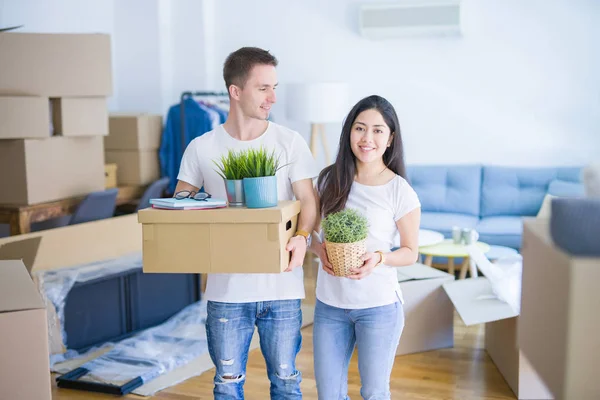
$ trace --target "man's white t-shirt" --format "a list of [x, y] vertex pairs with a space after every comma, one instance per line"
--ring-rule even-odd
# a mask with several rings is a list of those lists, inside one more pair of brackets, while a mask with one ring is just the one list
[[[301, 180], [314, 178], [318, 173], [314, 160], [305, 140], [296, 132], [270, 121], [266, 130], [259, 138], [248, 141], [240, 141], [230, 136], [221, 125], [214, 130], [192, 140], [184, 152], [179, 173], [178, 179], [200, 188], [204, 185], [204, 190], [217, 198], [227, 199], [223, 178], [216, 172], [217, 168], [213, 161], [217, 161], [230, 150], [234, 151], [263, 147], [279, 156], [280, 165], [286, 165], [277, 172], [278, 197], [279, 201], [295, 199], [291, 183]], [[231, 303], [240, 303], [278, 300], [301, 299], [305, 297], [302, 267], [298, 267], [289, 272], [266, 274], [208, 274], [205, 296], [206, 300]], [[232, 243], [232, 251], [235, 251], [235, 243]]]
[[[353, 182], [345, 207], [355, 209], [367, 217], [369, 225], [366, 246], [367, 252], [381, 251], [388, 252], [395, 246], [398, 230], [396, 222], [409, 212], [421, 206], [416, 193], [404, 178], [398, 175], [384, 185], [369, 186]], [[331, 306], [346, 309], [362, 309], [387, 305], [403, 299], [398, 281], [396, 268], [380, 264], [366, 277], [360, 280], [331, 276], [319, 267], [317, 282], [316, 296], [320, 301]]]

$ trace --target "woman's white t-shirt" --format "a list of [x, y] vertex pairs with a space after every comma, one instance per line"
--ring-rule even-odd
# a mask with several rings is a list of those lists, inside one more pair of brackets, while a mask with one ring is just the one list
[[[367, 217], [369, 225], [366, 246], [367, 252], [381, 251], [388, 252], [394, 247], [398, 232], [396, 222], [409, 212], [421, 206], [416, 193], [404, 178], [398, 175], [384, 185], [372, 186], [363, 185], [357, 182], [353, 182], [345, 207], [355, 209]], [[316, 297], [322, 302], [331, 306], [346, 309], [361, 309], [381, 306], [394, 303], [399, 298], [403, 303], [403, 298], [399, 287], [396, 268], [391, 267], [381, 264], [374, 269], [371, 274], [360, 280], [331, 276], [319, 267], [317, 282]]]
[[[267, 129], [260, 137], [249, 141], [240, 141], [230, 136], [221, 125], [214, 130], [192, 140], [184, 152], [178, 178], [199, 188], [204, 186], [205, 191], [216, 197], [226, 199], [226, 191], [223, 179], [217, 172], [213, 160], [217, 161], [230, 150], [237, 151], [264, 146], [269, 152], [273, 149], [280, 158], [280, 165], [287, 165], [276, 172], [279, 200], [291, 200], [295, 199], [291, 183], [301, 180], [314, 178], [318, 173], [314, 160], [305, 140], [296, 132], [270, 121]], [[238, 303], [279, 300], [301, 299], [305, 297], [302, 267], [298, 267], [289, 272], [262, 274], [208, 274], [205, 296], [206, 300], [231, 303]], [[232, 243], [232, 251], [235, 251], [235, 243]]]

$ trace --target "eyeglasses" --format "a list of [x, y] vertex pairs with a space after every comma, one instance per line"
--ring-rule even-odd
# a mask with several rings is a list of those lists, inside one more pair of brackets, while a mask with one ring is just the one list
[[180, 200], [188, 198], [199, 201], [208, 201], [206, 200], [212, 197], [210, 193], [204, 192], [199, 192], [184, 190], [176, 193], [175, 194], [174, 198], [178, 200]]

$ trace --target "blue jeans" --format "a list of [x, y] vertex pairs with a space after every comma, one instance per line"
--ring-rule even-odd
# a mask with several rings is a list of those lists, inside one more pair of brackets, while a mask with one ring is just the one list
[[266, 362], [268, 377], [270, 381], [270, 395], [272, 400], [287, 399], [301, 399], [302, 395], [300, 390], [301, 374], [296, 368], [295, 360], [301, 346], [301, 332], [302, 316], [299, 299], [261, 302], [237, 303], [207, 302], [208, 313], [206, 327], [209, 353], [216, 368], [213, 391], [215, 400], [226, 400], [244, 399], [243, 386], [245, 382], [246, 370], [249, 349], [255, 326], [258, 328], [261, 350]]
[[358, 351], [358, 364], [361, 383], [361, 397], [370, 400], [386, 400], [391, 398], [390, 389], [390, 377], [396, 351], [404, 325], [404, 314], [402, 305], [399, 301], [393, 304], [365, 309], [343, 309], [330, 306], [317, 300], [313, 330], [314, 352], [314, 369], [319, 400], [348, 400], [348, 366], [356, 344]]

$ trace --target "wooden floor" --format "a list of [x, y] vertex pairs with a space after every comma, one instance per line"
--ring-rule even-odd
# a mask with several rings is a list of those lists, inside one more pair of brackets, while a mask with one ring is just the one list
[[[455, 315], [455, 344], [454, 348], [397, 357], [391, 377], [391, 385], [392, 399], [414, 400], [435, 399], [495, 399], [515, 399], [514, 395], [483, 348], [483, 325], [468, 327]], [[176, 400], [197, 400], [212, 399], [212, 383], [214, 370], [210, 370], [201, 375], [159, 392], [151, 399]], [[248, 359], [245, 398], [249, 400], [268, 400], [269, 382], [266, 376], [265, 364], [259, 349], [251, 352]], [[312, 325], [302, 329], [303, 345], [297, 360], [297, 366], [304, 376], [301, 385], [304, 399], [309, 400], [317, 399], [312, 360]], [[115, 399], [111, 396], [63, 389], [53, 387], [53, 400]], [[353, 399], [360, 399], [360, 382], [355, 351], [349, 370], [349, 396]], [[304, 302], [315, 304], [314, 291], [317, 267], [305, 265], [305, 278], [307, 298]], [[140, 396], [130, 395], [124, 399], [140, 399]]]

